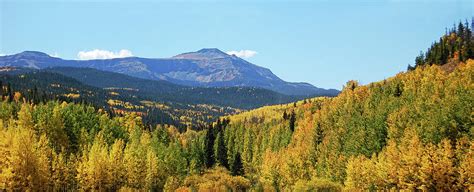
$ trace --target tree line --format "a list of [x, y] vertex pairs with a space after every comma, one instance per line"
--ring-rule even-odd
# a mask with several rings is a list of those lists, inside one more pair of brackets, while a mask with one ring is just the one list
[[451, 61], [456, 62], [464, 62], [470, 59], [474, 59], [474, 36], [467, 20], [466, 19], [465, 23], [459, 22], [457, 26], [455, 25], [450, 30], [446, 29], [446, 34], [439, 39], [439, 41], [433, 43], [426, 53], [420, 52], [420, 55], [416, 57], [415, 62], [415, 66], [408, 65], [408, 69], [411, 70], [417, 67], [427, 65], [442, 65], [450, 63]]

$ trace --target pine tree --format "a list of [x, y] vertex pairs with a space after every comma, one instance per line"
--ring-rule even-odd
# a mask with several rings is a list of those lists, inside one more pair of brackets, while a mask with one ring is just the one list
[[212, 124], [207, 130], [205, 138], [205, 164], [207, 168], [209, 168], [213, 167], [215, 163], [214, 148], [213, 149], [215, 137], [213, 131]]
[[243, 176], [245, 174], [241, 157], [240, 153], [237, 152], [234, 157], [233, 165], [232, 165], [231, 169], [232, 175], [237, 176], [235, 175]]
[[11, 102], [12, 100], [13, 102], [13, 96], [14, 98], [12, 88], [11, 89], [11, 85], [8, 81], [7, 88], [7, 94], [6, 92], [7, 101]]
[[396, 86], [394, 94], [395, 97], [400, 97], [401, 96], [403, 92], [403, 88], [401, 87], [400, 83], [397, 83]]
[[31, 99], [34, 104], [38, 104], [40, 100], [38, 90], [36, 84], [32, 90], [32, 94], [31, 97], [32, 97]]
[[217, 136], [217, 148], [216, 159], [219, 164], [220, 165], [229, 169], [229, 166], [227, 158], [227, 149], [224, 140], [224, 132], [222, 131], [220, 131]]
[[322, 143], [324, 138], [324, 133], [321, 126], [319, 122], [316, 125], [314, 133], [315, 134], [314, 137], [315, 143], [314, 143], [316, 146]]
[[283, 119], [286, 120], [288, 119], [288, 115], [286, 111], [286, 109], [283, 114]]
[[415, 66], [420, 66], [424, 65], [425, 60], [425, 56], [423, 52], [420, 51], [420, 52], [419, 56], [416, 57], [415, 62]]
[[292, 133], [293, 131], [294, 133], [295, 128], [296, 116], [294, 111], [292, 111], [290, 115], [289, 123], [289, 127]]
[[3, 83], [4, 82], [0, 81], [0, 101], [3, 101], [4, 92]]

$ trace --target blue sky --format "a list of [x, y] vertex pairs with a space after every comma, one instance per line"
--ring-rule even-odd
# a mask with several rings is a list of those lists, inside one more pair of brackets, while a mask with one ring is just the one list
[[156, 58], [170, 57], [179, 53], [214, 47], [226, 51], [248, 50], [258, 52], [245, 59], [253, 63], [270, 69], [284, 80], [296, 82], [309, 82], [319, 87], [340, 89], [349, 80], [354, 79], [364, 84], [384, 79], [406, 69], [407, 64], [412, 63], [420, 50], [424, 50], [445, 32], [445, 27], [450, 27], [456, 22], [470, 20], [474, 12], [474, 1], [414, 1], [410, 0], [388, 1], [230, 1], [117, 1], [113, 0], [93, 1], [54, 1], [0, 0], [0, 54], [12, 54], [27, 50], [35, 50], [69, 59], [77, 59], [79, 52], [97, 49], [118, 52], [123, 49], [124, 53], [136, 56]]

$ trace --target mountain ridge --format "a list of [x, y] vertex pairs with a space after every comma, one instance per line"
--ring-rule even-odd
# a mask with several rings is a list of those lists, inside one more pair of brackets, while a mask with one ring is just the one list
[[0, 66], [9, 66], [42, 69], [50, 67], [81, 67], [92, 68], [105, 71], [115, 72], [146, 79], [157, 80], [165, 80], [172, 83], [190, 86], [207, 87], [255, 87], [267, 89], [288, 95], [334, 96], [338, 94], [339, 90], [318, 88], [308, 83], [297, 83], [287, 82], [272, 73], [269, 69], [256, 65], [234, 55], [229, 55], [216, 48], [206, 48], [195, 52], [190, 52], [179, 54], [170, 58], [149, 58], [133, 57], [106, 59], [82, 60], [67, 60], [50, 56], [44, 53], [35, 51], [25, 51], [17, 54], [0, 57]]

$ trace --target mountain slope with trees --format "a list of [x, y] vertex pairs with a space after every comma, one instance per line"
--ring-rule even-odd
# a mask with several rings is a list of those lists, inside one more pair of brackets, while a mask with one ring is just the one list
[[251, 109], [267, 105], [285, 103], [305, 98], [305, 96], [290, 96], [264, 89], [248, 87], [226, 87], [214, 88], [192, 87], [177, 85], [161, 80], [157, 81], [137, 78], [117, 73], [102, 71], [90, 68], [58, 67], [44, 69], [47, 71], [57, 73], [71, 77], [88, 85], [103, 88], [124, 88], [136, 90], [138, 95], [162, 102], [174, 102], [192, 104], [205, 104], [223, 106], [228, 106], [233, 108], [246, 109]]
[[223, 118], [202, 131], [187, 130], [181, 133], [173, 126], [156, 126], [151, 129], [144, 126], [140, 117], [134, 113], [111, 117], [103, 111], [81, 104], [51, 102], [35, 104], [5, 99], [0, 103], [0, 168], [0, 189], [33, 190], [131, 190], [144, 189], [161, 191], [188, 190], [295, 190], [380, 190], [472, 190], [474, 154], [472, 110], [474, 94], [474, 60], [468, 60], [449, 73], [437, 66], [420, 67], [411, 72], [403, 73], [383, 81], [362, 86], [352, 81], [347, 84], [341, 94], [334, 98], [316, 98], [283, 105], [270, 106]]
[[258, 187], [271, 190], [282, 189], [295, 190], [334, 187], [339, 189], [346, 188], [352, 190], [432, 190], [443, 191], [473, 189], [473, 154], [474, 123], [472, 117], [474, 105], [474, 60], [469, 60], [465, 63], [460, 63], [456, 69], [450, 73], [436, 65], [417, 68], [413, 71], [399, 74], [386, 80], [363, 86], [354, 81], [349, 81], [339, 96], [334, 98], [318, 98], [291, 104], [265, 107], [229, 117], [230, 123], [225, 129], [225, 134], [229, 160], [237, 153], [242, 155], [245, 172], [249, 178], [255, 178]]
[[415, 67], [409, 66], [408, 69], [414, 69], [414, 68], [426, 65], [445, 65], [448, 69], [453, 70], [458, 61], [464, 62], [469, 59], [474, 59], [474, 36], [467, 20], [465, 23], [458, 22], [460, 23], [449, 30], [449, 32], [446, 28], [446, 34], [442, 37], [438, 41], [433, 43], [429, 49], [425, 53], [421, 52], [419, 56], [416, 57], [415, 62]]
[[[41, 70], [36, 70], [25, 68], [4, 67], [0, 73], [2, 84], [10, 88], [11, 99], [16, 91], [26, 99], [36, 104], [42, 101], [57, 100], [70, 102], [87, 103], [93, 106], [107, 110], [111, 114], [120, 114], [128, 112], [136, 112], [143, 116], [144, 123], [148, 125], [165, 124], [172, 124], [183, 130], [188, 126], [195, 128], [201, 127], [201, 125], [215, 120], [219, 116], [231, 114], [244, 110], [260, 107], [265, 105], [289, 102], [304, 98], [303, 96], [288, 96], [264, 89], [244, 87], [214, 88], [199, 88], [176, 85], [165, 81], [158, 81], [135, 78], [126, 75], [87, 68], [60, 67]], [[7, 87], [3, 93], [7, 94]]]
[[[360, 86], [357, 81], [349, 81], [337, 97], [323, 97], [307, 99], [292, 103], [264, 107], [234, 115], [222, 117], [198, 131], [190, 129], [183, 132], [171, 125], [145, 126], [137, 113], [126, 113], [121, 116], [111, 116], [104, 111], [87, 105], [53, 101], [33, 103], [21, 99], [21, 95], [4, 94], [0, 103], [0, 189], [23, 191], [29, 190], [50, 191], [82, 190], [89, 191], [139, 190], [160, 191], [393, 191], [474, 191], [474, 60], [470, 58], [465, 60], [451, 60], [453, 68], [445, 68], [450, 63], [437, 65], [426, 64], [384, 80]], [[1, 90], [12, 93], [6, 85]]]

